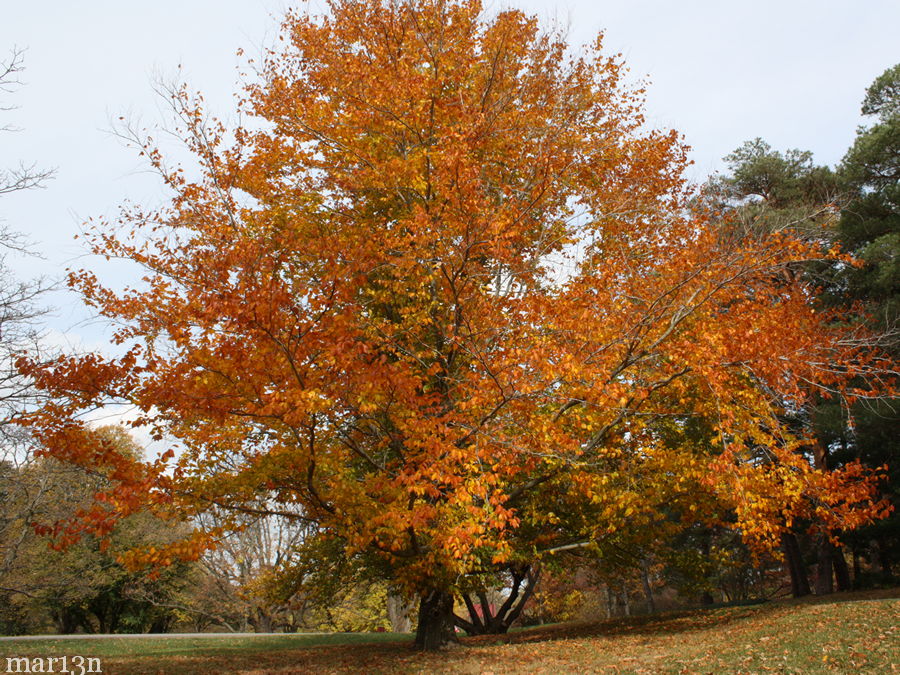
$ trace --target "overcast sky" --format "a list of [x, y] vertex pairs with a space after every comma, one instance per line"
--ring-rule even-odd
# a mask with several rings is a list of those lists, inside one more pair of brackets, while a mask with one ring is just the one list
[[[137, 156], [109, 133], [111, 120], [121, 115], [152, 125], [162, 119], [160, 102], [153, 92], [153, 78], [171, 79], [181, 64], [183, 80], [204, 93], [214, 112], [229, 116], [237, 79], [238, 47], [251, 53], [272, 42], [277, 32], [277, 18], [288, 3], [276, 0], [158, 0], [154, 2], [35, 0], [5, 3], [0, 24], [0, 51], [25, 47], [25, 86], [0, 104], [19, 106], [0, 121], [18, 126], [21, 132], [0, 136], [0, 166], [11, 166], [22, 160], [58, 170], [45, 189], [3, 197], [0, 201], [0, 217], [12, 228], [27, 233], [45, 259], [9, 260], [20, 275], [39, 273], [60, 276], [65, 267], [98, 267], [73, 238], [87, 218], [114, 214], [125, 197], [149, 205], [157, 204], [164, 193]], [[760, 135], [778, 149], [797, 148], [812, 150], [820, 163], [836, 164], [853, 140], [862, 93], [876, 76], [900, 60], [900, 2], [896, 0], [791, 0], [746, 2], [645, 0], [519, 0], [487, 5], [492, 9], [516, 5], [568, 26], [572, 41], [582, 43], [603, 29], [609, 52], [622, 52], [634, 75], [649, 78], [648, 119], [653, 126], [677, 128], [694, 149], [691, 177], [698, 181], [722, 166], [721, 158], [746, 140]], [[53, 331], [82, 336], [88, 345], [102, 346], [105, 332], [85, 321], [86, 314], [75, 298], [56, 294]], [[320, 10], [323, 2], [302, 3]]]

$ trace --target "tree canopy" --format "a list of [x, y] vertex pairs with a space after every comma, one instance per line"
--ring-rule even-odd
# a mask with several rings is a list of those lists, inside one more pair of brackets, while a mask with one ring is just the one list
[[[115, 322], [123, 356], [65, 356], [48, 365], [20, 364], [53, 399], [30, 417], [32, 429], [53, 457], [103, 470], [113, 484], [68, 532], [111, 530], [117, 518], [148, 506], [173, 519], [211, 508], [296, 514], [296, 507], [347, 555], [370, 555], [390, 581], [421, 597], [418, 644], [431, 649], [450, 636], [454, 593], [466, 595], [480, 575], [511, 575], [517, 589], [543, 559], [569, 546], [597, 546], [626, 528], [652, 533], [663, 521], [692, 522], [730, 513], [748, 542], [760, 550], [774, 546], [794, 518], [815, 513], [823, 528], [854, 527], [881, 514], [870, 473], [854, 462], [828, 474], [813, 468], [807, 438], [780, 417], [816, 391], [852, 398], [869, 394], [858, 379], [883, 367], [831, 314], [811, 306], [812, 286], [790, 271], [798, 262], [840, 255], [785, 231], [726, 237], [718, 220], [691, 204], [684, 182], [685, 153], [677, 134], [645, 127], [640, 92], [624, 84], [624, 63], [603, 53], [600, 39], [581, 54], [521, 11], [486, 14], [478, 0], [331, 1], [323, 16], [288, 13], [280, 47], [267, 54], [241, 102], [242, 123], [231, 130], [206, 115], [201, 98], [180, 87], [172, 93], [184, 139], [201, 170], [172, 169], [150, 139], [142, 149], [174, 193], [170, 203], [155, 212], [129, 205], [117, 223], [98, 223], [90, 238], [94, 253], [133, 260], [145, 269], [142, 285], [116, 292], [87, 270], [72, 272], [68, 281], [97, 312]], [[79, 414], [109, 402], [130, 402], [158, 435], [178, 441], [157, 460], [143, 462], [93, 438]], [[165, 565], [214, 545], [218, 529], [166, 547], [133, 552], [128, 560]], [[663, 443], [665, 427], [679, 434], [690, 421], [703, 425], [709, 442]]]

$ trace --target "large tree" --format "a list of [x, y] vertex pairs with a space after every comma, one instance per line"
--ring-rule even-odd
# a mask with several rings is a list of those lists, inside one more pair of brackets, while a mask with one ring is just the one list
[[[896, 359], [900, 349], [900, 173], [900, 68], [899, 64], [885, 70], [868, 88], [862, 104], [862, 112], [871, 122], [859, 129], [855, 140], [838, 169], [848, 198], [841, 211], [837, 232], [838, 241], [844, 249], [853, 253], [858, 263], [837, 269], [831, 301], [849, 310], [847, 314], [872, 324], [882, 336], [882, 348]], [[886, 398], [876, 402], [855, 405], [849, 410], [853, 425], [842, 424], [848, 413], [836, 405], [822, 406], [817, 419], [820, 436], [832, 447], [834, 463], [860, 459], [869, 466], [888, 466], [889, 481], [882, 486], [883, 494], [895, 505], [892, 516], [848, 537], [854, 553], [855, 569], [860, 572], [859, 556], [867, 556], [878, 564], [880, 580], [890, 584], [900, 556], [900, 446], [897, 431], [900, 415], [900, 399]]]
[[[116, 483], [71, 530], [108, 531], [122, 514], [148, 506], [181, 517], [212, 508], [233, 510], [236, 524], [250, 512], [302, 512], [345, 556], [369, 556], [391, 581], [420, 597], [417, 645], [433, 649], [452, 637], [454, 596], [482, 591], [485, 576], [510, 580], [520, 600], [544, 557], [641, 524], [651, 527], [664, 495], [687, 518], [698, 518], [709, 495], [729, 509], [747, 540], [765, 549], [799, 513], [818, 512], [833, 526], [853, 526], [878, 514], [870, 482], [856, 464], [829, 474], [815, 471], [799, 448], [805, 440], [780, 422], [779, 411], [801, 404], [812, 385], [842, 395], [848, 376], [879, 367], [876, 360], [861, 361], [836, 324], [810, 306], [810, 287], [783, 270], [822, 252], [786, 234], [731, 236], [687, 205], [682, 176], [685, 160], [677, 135], [644, 128], [640, 93], [623, 85], [623, 63], [602, 54], [599, 41], [582, 55], [518, 10], [486, 17], [478, 0], [330, 1], [328, 15], [287, 14], [280, 47], [266, 56], [241, 105], [244, 123], [227, 133], [185, 89], [173, 92], [185, 139], [201, 165], [195, 177], [169, 167], [151, 142], [143, 148], [175, 194], [161, 211], [126, 208], [119, 224], [100, 224], [92, 239], [95, 253], [134, 260], [145, 269], [142, 285], [116, 293], [88, 271], [72, 273], [70, 282], [99, 313], [116, 321], [124, 355], [62, 358], [48, 368], [21, 363], [55, 399], [30, 418], [35, 431], [55, 458], [102, 468]], [[139, 421], [179, 442], [156, 462], [140, 463], [92, 440], [78, 414], [109, 401], [128, 401], [144, 413]], [[715, 431], [712, 446], [670, 449], [657, 443], [660, 418], [703, 417]], [[164, 564], [214, 545], [218, 530], [166, 548], [135, 552], [130, 561]]]
[[[801, 272], [823, 289], [818, 301], [828, 307], [841, 307], [840, 320], [849, 325], [868, 326], [882, 354], [896, 355], [898, 342], [897, 293], [899, 279], [897, 258], [900, 194], [898, 190], [900, 143], [899, 93], [900, 89], [900, 65], [887, 69], [868, 89], [862, 107], [863, 114], [876, 120], [858, 130], [857, 138], [836, 171], [814, 164], [811, 153], [793, 149], [781, 154], [759, 138], [748, 142], [726, 157], [730, 172], [710, 182], [709, 196], [746, 230], [770, 231], [790, 228], [799, 236], [819, 239], [854, 255], [853, 265], [843, 260], [803, 267]], [[881, 486], [884, 496], [896, 506], [892, 516], [844, 537], [853, 550], [857, 584], [865, 583], [859, 562], [863, 554], [879, 560], [883, 580], [889, 582], [898, 545], [897, 497], [900, 469], [897, 465], [897, 400], [889, 397], [852, 403], [838, 398], [811, 397], [807, 411], [792, 411], [794, 423], [806, 425], [818, 440], [817, 464], [822, 468], [841, 466], [844, 462], [859, 460], [871, 467], [886, 467], [888, 479]], [[833, 565], [840, 590], [849, 584], [849, 574], [842, 554], [826, 537], [818, 537], [816, 593], [830, 592], [834, 585], [830, 569]], [[796, 593], [810, 593], [798, 542], [790, 534], [786, 546]], [[875, 556], [870, 554], [870, 541], [876, 544]]]
[[[722, 225], [727, 231], [736, 227], [739, 233], [756, 233], [764, 237], [780, 231], [788, 231], [794, 237], [821, 242], [823, 246], [835, 246], [841, 191], [837, 175], [827, 167], [814, 165], [811, 152], [792, 149], [783, 153], [774, 149], [761, 138], [746, 142], [726, 157], [728, 172], [711, 179], [703, 195], [727, 216]], [[782, 545], [786, 568], [790, 573], [792, 593], [799, 597], [812, 592], [803, 551], [810, 522], [795, 522], [793, 530], [784, 531]], [[842, 410], [847, 402], [839, 397], [829, 400], [813, 395], [808, 398], [804, 407], [786, 409], [783, 424], [803, 427], [807, 433], [815, 435], [813, 407], [824, 405]], [[796, 267], [789, 274], [802, 273], [808, 283], [821, 283], [828, 289], [827, 298], [834, 294], [833, 270], [849, 267], [844, 259], [824, 263], [817, 262]], [[824, 591], [825, 578], [830, 584], [832, 561], [843, 561], [843, 556], [835, 555], [829, 533], [820, 531], [817, 538], [820, 562], [817, 577], [817, 592]], [[824, 470], [827, 466], [828, 442], [817, 445], [812, 458], [816, 467]], [[847, 420], [841, 415], [840, 424], [846, 426]]]

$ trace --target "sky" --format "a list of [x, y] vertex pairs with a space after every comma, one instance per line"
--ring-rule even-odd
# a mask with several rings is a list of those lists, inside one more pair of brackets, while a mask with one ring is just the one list
[[[287, 0], [158, 0], [151, 2], [34, 0], [12, 3], [3, 10], [0, 25], [0, 56], [14, 47], [25, 48], [23, 86], [0, 102], [18, 108], [1, 114], [0, 125], [13, 124], [20, 131], [0, 135], [0, 166], [11, 167], [22, 161], [57, 170], [45, 187], [0, 198], [0, 218], [9, 228], [26, 233], [41, 258], [9, 257], [7, 262], [22, 278], [41, 274], [60, 279], [66, 268], [100, 269], [101, 277], [122, 280], [130, 273], [89, 255], [75, 237], [89, 218], [112, 217], [125, 199], [149, 206], [158, 205], [166, 193], [135, 152], [110, 132], [120, 115], [149, 128], [164, 121], [164, 104], [154, 91], [154, 83], [179, 77], [204, 94], [211, 110], [228, 120], [238, 83], [239, 47], [252, 56], [274, 41]], [[648, 79], [647, 118], [652, 126], [678, 129], [693, 149], [690, 177], [698, 182], [724, 166], [721, 158], [745, 141], [760, 136], [780, 151], [794, 147], [813, 151], [818, 163], [836, 164], [849, 146], [860, 123], [859, 105], [867, 85], [879, 74], [900, 60], [900, 3], [896, 0], [758, 0], [754, 2], [641, 0], [513, 0], [486, 4], [489, 11], [517, 6], [568, 29], [572, 43], [590, 42], [602, 30], [608, 53], [622, 53], [634, 79]], [[49, 340], [67, 346], [104, 350], [110, 333], [72, 296], [61, 290], [48, 299], [55, 308], [48, 320]], [[322, 0], [297, 4], [321, 12]]]

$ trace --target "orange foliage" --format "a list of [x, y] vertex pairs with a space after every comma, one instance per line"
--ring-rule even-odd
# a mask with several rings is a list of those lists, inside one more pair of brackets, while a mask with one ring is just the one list
[[[462, 576], [580, 539], [654, 522], [663, 504], [677, 504], [689, 520], [727, 505], [750, 541], [768, 547], [796, 516], [827, 515], [829, 527], [851, 527], [875, 517], [883, 506], [872, 503], [872, 479], [857, 466], [827, 474], [812, 469], [800, 439], [779, 421], [783, 409], [800, 407], [815, 387], [840, 395], [849, 380], [879, 365], [852, 348], [833, 318], [813, 310], [811, 289], [784, 267], [830, 254], [780, 233], [744, 240], [723, 236], [721, 225], [689, 208], [682, 175], [686, 160], [677, 135], [646, 130], [640, 92], [623, 85], [624, 66], [594, 46], [579, 57], [522, 12], [505, 11], [486, 19], [477, 0], [331, 1], [327, 18], [290, 13], [283, 24], [282, 47], [267, 55], [241, 103], [244, 124], [231, 131], [205, 115], [200, 98], [175, 90], [184, 140], [202, 167], [195, 178], [168, 166], [150, 141], [143, 149], [175, 194], [159, 213], [126, 208], [118, 225], [100, 224], [91, 236], [94, 253], [134, 260], [146, 270], [142, 286], [115, 293], [88, 271], [72, 272], [69, 283], [101, 314], [115, 321], [124, 357], [76, 356], [47, 365], [21, 364], [54, 399], [29, 420], [50, 454], [110, 471], [117, 488], [103, 500], [105, 515], [148, 507], [186, 516], [215, 504], [239, 509], [293, 503], [353, 551], [377, 550], [410, 588], [451, 588]], [[78, 411], [112, 401], [132, 402], [161, 435], [177, 439], [178, 453], [147, 463], [123, 460], [86, 442]], [[718, 439], [706, 448], [664, 449], [654, 443], [654, 421], [694, 416], [710, 420]], [[180, 546], [135, 556], [158, 563], [195, 554], [215, 537], [200, 534]], [[577, 508], [589, 509], [592, 517], [572, 518]]]

